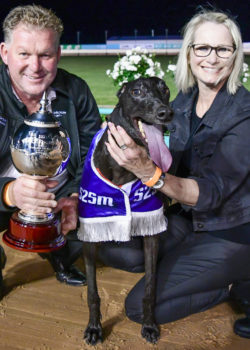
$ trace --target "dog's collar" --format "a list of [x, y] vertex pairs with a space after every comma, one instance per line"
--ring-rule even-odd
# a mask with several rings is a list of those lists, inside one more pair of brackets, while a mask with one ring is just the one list
[[102, 174], [99, 168], [96, 168], [97, 172], [99, 173], [101, 177], [105, 179], [105, 180], [110, 182], [112, 184], [120, 188], [123, 186], [121, 185], [117, 185], [110, 180]]

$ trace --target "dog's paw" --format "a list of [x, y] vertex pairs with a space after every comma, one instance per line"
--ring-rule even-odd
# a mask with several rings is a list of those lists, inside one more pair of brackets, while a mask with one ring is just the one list
[[93, 325], [91, 325], [89, 324], [86, 329], [84, 333], [84, 338], [87, 344], [91, 345], [95, 345], [98, 343], [103, 341], [103, 337], [101, 324]]
[[158, 340], [160, 335], [160, 332], [158, 327], [156, 324], [148, 325], [144, 325], [146, 324], [142, 325], [141, 333], [143, 338], [145, 338], [148, 342], [153, 343], [155, 344]]

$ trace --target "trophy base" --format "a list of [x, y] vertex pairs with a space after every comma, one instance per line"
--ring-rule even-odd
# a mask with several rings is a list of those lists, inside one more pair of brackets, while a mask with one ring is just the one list
[[4, 233], [3, 238], [4, 243], [12, 248], [23, 251], [30, 252], [35, 252], [39, 253], [48, 252], [54, 251], [59, 249], [65, 245], [66, 241], [65, 237], [60, 233], [60, 221], [56, 216], [52, 219], [46, 222], [40, 223], [31, 223], [24, 221], [20, 219], [16, 211], [11, 217], [9, 225], [9, 229]]

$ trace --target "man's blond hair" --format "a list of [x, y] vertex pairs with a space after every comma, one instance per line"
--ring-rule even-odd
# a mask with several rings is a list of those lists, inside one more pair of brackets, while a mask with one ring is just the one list
[[43, 7], [39, 5], [26, 5], [24, 6], [18, 6], [12, 9], [6, 17], [3, 23], [4, 42], [9, 43], [11, 40], [13, 31], [19, 24], [23, 24], [28, 27], [33, 27], [37, 29], [52, 29], [56, 33], [58, 41], [58, 46], [60, 41], [63, 30], [63, 24], [60, 18], [58, 18], [52, 10]]

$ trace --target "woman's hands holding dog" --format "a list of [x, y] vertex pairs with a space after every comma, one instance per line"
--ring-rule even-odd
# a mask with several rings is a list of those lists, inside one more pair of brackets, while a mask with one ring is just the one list
[[[113, 123], [109, 122], [108, 125], [109, 129], [108, 134], [108, 141], [106, 144], [107, 148], [111, 155], [116, 161], [119, 165], [130, 171], [136, 175], [136, 177], [140, 179], [145, 182], [153, 176], [155, 172], [155, 165], [151, 159], [148, 156], [146, 149], [136, 144], [123, 128], [119, 126], [116, 127]], [[121, 149], [124, 144], [128, 147], [125, 149]]]
[[[148, 181], [154, 175], [156, 166], [150, 158], [149, 158], [145, 148], [137, 145], [130, 137], [122, 127], [118, 126], [117, 127], [112, 123], [108, 122], [109, 129], [108, 134], [108, 141], [106, 145], [111, 155], [117, 162], [121, 166], [132, 172], [140, 179], [144, 182]], [[178, 202], [188, 205], [193, 206], [197, 203], [199, 195], [199, 187], [197, 182], [193, 179], [177, 177], [166, 173], [165, 184], [160, 191], [164, 193], [164, 194]], [[121, 145], [126, 145], [127, 149], [121, 149]]]

